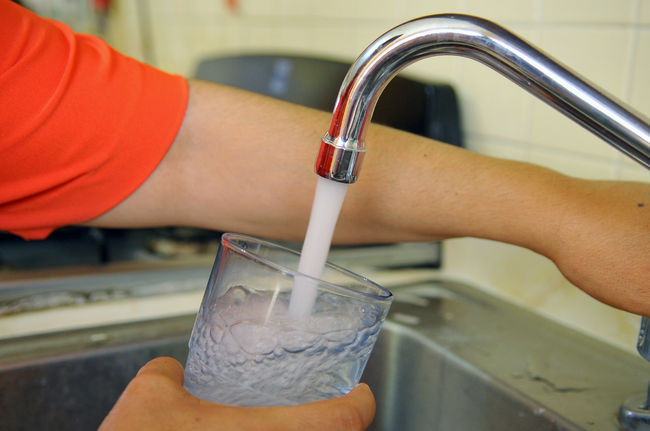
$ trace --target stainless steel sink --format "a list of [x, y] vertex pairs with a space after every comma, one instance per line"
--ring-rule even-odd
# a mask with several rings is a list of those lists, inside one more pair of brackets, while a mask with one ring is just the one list
[[[605, 344], [457, 282], [433, 278], [423, 282], [393, 288], [396, 300], [366, 370], [364, 380], [370, 384], [377, 398], [378, 412], [371, 430], [618, 430], [616, 414], [621, 402], [630, 396], [645, 391], [645, 384], [650, 375], [650, 366], [639, 357]], [[0, 341], [0, 430], [95, 430], [128, 382], [145, 362], [156, 356], [169, 355], [185, 362], [187, 340], [195, 316], [177, 317]]]

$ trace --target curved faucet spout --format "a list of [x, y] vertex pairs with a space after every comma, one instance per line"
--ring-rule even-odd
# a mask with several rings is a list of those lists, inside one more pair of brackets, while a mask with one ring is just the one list
[[560, 111], [640, 163], [650, 168], [650, 126], [648, 121], [605, 94], [518, 37], [492, 22], [472, 16], [444, 14], [424, 17], [407, 22], [387, 32], [370, 45], [353, 64], [343, 82], [338, 96], [329, 130], [323, 138], [316, 164], [316, 172], [320, 176], [344, 183], [356, 182], [365, 150], [364, 136], [378, 98], [389, 81], [401, 70], [410, 64], [427, 57], [449, 54], [472, 58], [498, 71], [534, 95]]

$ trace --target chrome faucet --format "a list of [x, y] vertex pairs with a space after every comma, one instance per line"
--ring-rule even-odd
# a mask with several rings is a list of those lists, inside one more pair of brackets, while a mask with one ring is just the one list
[[466, 15], [443, 14], [424, 17], [401, 24], [381, 36], [364, 51], [351, 67], [340, 88], [329, 130], [323, 138], [316, 163], [316, 173], [322, 177], [345, 183], [354, 183], [358, 177], [365, 150], [364, 137], [377, 101], [388, 82], [401, 70], [410, 64], [427, 57], [449, 54], [472, 58], [496, 70], [640, 163], [650, 169], [650, 121], [631, 111], [515, 35], [490, 21]]
[[[353, 64], [344, 79], [337, 98], [330, 127], [322, 140], [316, 163], [316, 173], [322, 177], [345, 183], [354, 183], [358, 177], [365, 150], [364, 138], [377, 101], [385, 87], [396, 74], [410, 64], [427, 57], [449, 54], [472, 58], [494, 69], [640, 163], [650, 170], [650, 121], [634, 113], [537, 49], [503, 28], [489, 21], [472, 16], [444, 14], [424, 17], [407, 22], [388, 31], [369, 46]], [[650, 430], [650, 385], [647, 393], [627, 400], [621, 406], [618, 419], [625, 430]], [[643, 317], [639, 334], [638, 351], [645, 359], [650, 360], [650, 318]]]

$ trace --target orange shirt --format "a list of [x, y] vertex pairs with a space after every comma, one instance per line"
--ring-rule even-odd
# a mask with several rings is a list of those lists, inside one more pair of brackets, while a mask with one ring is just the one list
[[183, 77], [165, 73], [118, 53], [100, 39], [92, 36], [75, 34], [64, 24], [42, 18], [7, 0], [0, 0], [0, 230], [8, 231], [29, 239], [44, 238], [56, 228], [89, 220], [102, 214], [122, 201], [144, 182], [162, 159], [178, 132], [187, 106], [188, 92], [187, 82]]

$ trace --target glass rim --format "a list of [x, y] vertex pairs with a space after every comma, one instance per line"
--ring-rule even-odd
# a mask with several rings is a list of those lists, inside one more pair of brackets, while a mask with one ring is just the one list
[[380, 301], [390, 301], [394, 298], [392, 292], [384, 287], [365, 277], [329, 261], [326, 261], [325, 266], [333, 269], [366, 285], [369, 285], [384, 295], [360, 291], [318, 278], [308, 275], [275, 262], [243, 247], [234, 242], [238, 240], [260, 244], [270, 248], [279, 249], [299, 257], [301, 253], [284, 246], [266, 240], [243, 234], [233, 233], [223, 233], [221, 239], [221, 245], [229, 248], [239, 254], [260, 261], [266, 265], [287, 274], [291, 275], [295, 278], [296, 275], [313, 280], [320, 285], [325, 285], [331, 289]]

